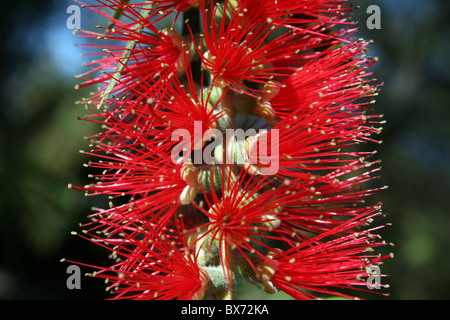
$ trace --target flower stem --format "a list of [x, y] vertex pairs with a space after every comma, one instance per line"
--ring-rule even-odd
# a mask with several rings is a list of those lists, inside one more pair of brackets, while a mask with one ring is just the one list
[[222, 265], [223, 265], [224, 275], [227, 280], [228, 284], [228, 285], [224, 294], [222, 297], [222, 300], [233, 300], [234, 298], [234, 292], [233, 277], [234, 277], [232, 269], [232, 260], [230, 256], [230, 251], [231, 253], [230, 247], [225, 237], [222, 237], [221, 244], [221, 250], [220, 250]]
[[[97, 106], [98, 109], [102, 109], [101, 108], [118, 82], [122, 73], [130, 58], [132, 51], [135, 47], [138, 41], [139, 40], [131, 40], [127, 42], [126, 48], [123, 53], [119, 63], [118, 63], [115, 71], [107, 87], [103, 93], [100, 103]], [[136, 28], [136, 32], [140, 33], [143, 31], [146, 18], [150, 15], [151, 11], [152, 4], [146, 4], [140, 12], [142, 19], [139, 28]]]

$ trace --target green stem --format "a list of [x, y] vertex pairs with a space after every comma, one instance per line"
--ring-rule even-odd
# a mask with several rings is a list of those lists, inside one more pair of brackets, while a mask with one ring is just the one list
[[[100, 103], [97, 106], [98, 109], [101, 109], [106, 100], [108, 99], [110, 94], [113, 90], [117, 83], [124, 69], [130, 58], [132, 50], [136, 47], [137, 41], [135, 40], [128, 41], [125, 49], [113, 75], [107, 87], [103, 93]], [[142, 17], [142, 21], [141, 26], [136, 29], [138, 33], [142, 32], [144, 28], [144, 22], [146, 18], [150, 15], [152, 4], [146, 4], [141, 11], [140, 14]]]
[[221, 248], [220, 252], [221, 256], [221, 260], [223, 265], [224, 275], [227, 280], [227, 288], [223, 296], [222, 295], [222, 300], [233, 300], [234, 298], [234, 288], [233, 279], [234, 277], [232, 269], [232, 257], [230, 256], [231, 252], [230, 247], [228, 244], [226, 239], [224, 238], [221, 242]]

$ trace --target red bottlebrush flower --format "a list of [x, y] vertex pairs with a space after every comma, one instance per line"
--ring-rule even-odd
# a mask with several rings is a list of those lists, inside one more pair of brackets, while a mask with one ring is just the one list
[[304, 240], [310, 234], [319, 234], [328, 230], [355, 216], [359, 216], [368, 209], [364, 204], [365, 200], [369, 195], [373, 195], [379, 189], [367, 190], [362, 187], [364, 183], [374, 178], [369, 175], [379, 170], [379, 168], [345, 179], [344, 176], [355, 171], [359, 171], [366, 166], [360, 163], [353, 163], [351, 169], [339, 170], [334, 171], [330, 174], [320, 178], [315, 179], [303, 180], [295, 185], [290, 186], [289, 191], [296, 195], [286, 205], [284, 209], [283, 226], [286, 230], [291, 230], [291, 234], [295, 231], [296, 237], [292, 236], [294, 240], [297, 236], [299, 241]]
[[363, 108], [367, 101], [361, 101], [361, 98], [369, 99], [375, 96], [377, 91], [377, 86], [372, 84], [374, 80], [369, 77], [374, 74], [366, 71], [376, 60], [361, 54], [367, 50], [368, 43], [359, 41], [349, 43], [337, 48], [331, 48], [324, 51], [318, 56], [307, 62], [282, 82], [273, 82], [267, 86], [267, 92], [258, 99], [258, 113], [273, 125], [289, 116], [294, 116], [308, 120], [306, 116], [313, 117], [316, 112], [307, 109], [321, 110], [322, 114], [317, 114], [317, 117], [327, 117], [329, 113], [337, 113], [336, 117], [343, 117], [344, 112], [363, 115], [365, 110]]
[[114, 294], [113, 299], [166, 300], [197, 300], [203, 298], [210, 280], [208, 274], [197, 265], [197, 253], [187, 246], [184, 235], [178, 229], [165, 230], [159, 229], [144, 219], [137, 219], [135, 222], [120, 226], [116, 226], [116, 230], [120, 230], [120, 234], [109, 235], [105, 238], [98, 237], [95, 232], [89, 240], [111, 251], [111, 257], [117, 262], [109, 267], [92, 266], [83, 263], [73, 262], [97, 269], [89, 276], [107, 279], [108, 286], [107, 290]]
[[[113, 94], [115, 99], [132, 99], [138, 103], [146, 100], [146, 96], [141, 94], [151, 84], [167, 80], [174, 75], [185, 72], [185, 55], [190, 56], [191, 44], [191, 40], [181, 37], [174, 29], [166, 29], [161, 31], [153, 25], [156, 13], [140, 14], [136, 12], [131, 16], [132, 22], [126, 24], [113, 18], [103, 11], [92, 9], [115, 21], [114, 29], [108, 29], [107, 34], [82, 31], [78, 32], [82, 37], [96, 38], [113, 41], [117, 43], [113, 45], [85, 45], [85, 47], [102, 48], [102, 52], [89, 54], [94, 56], [101, 55], [100, 59], [87, 63], [87, 66], [98, 66], [77, 77], [86, 81], [76, 86], [79, 88], [100, 84], [104, 87], [85, 103], [102, 106], [108, 95]], [[100, 75], [92, 79], [86, 77], [95, 71], [101, 71]], [[111, 81], [115, 81], [115, 86], [111, 88]], [[104, 57], [106, 51], [108, 56]]]
[[[187, 232], [192, 233], [197, 233], [199, 238], [209, 237], [209, 242], [225, 243], [220, 249], [219, 258], [224, 260], [229, 256], [236, 255], [246, 260], [250, 268], [256, 270], [254, 263], [262, 258], [276, 246], [292, 248], [307, 240], [313, 235], [328, 234], [329, 237], [342, 235], [345, 231], [352, 229], [339, 227], [349, 219], [358, 218], [374, 211], [373, 207], [363, 205], [363, 199], [376, 190], [358, 189], [357, 185], [368, 179], [368, 173], [346, 180], [324, 183], [325, 179], [292, 181], [288, 184], [264, 175], [252, 175], [243, 169], [234, 179], [229, 172], [225, 173], [225, 166], [212, 174], [223, 175], [218, 179], [212, 176], [209, 179], [221, 181], [221, 194], [217, 194], [215, 190], [204, 189], [206, 209], [202, 206], [196, 206], [199, 211], [195, 215], [207, 217], [208, 221], [201, 222], [200, 218], [192, 219], [198, 221], [190, 227]], [[335, 178], [327, 177], [331, 180], [335, 180], [346, 172], [333, 172]], [[204, 251], [210, 251], [211, 247], [205, 246]], [[357, 164], [351, 164], [356, 168], [361, 169]], [[360, 202], [360, 206], [355, 206]], [[211, 181], [210, 185], [215, 184]]]
[[[101, 174], [92, 175], [98, 182], [82, 187], [70, 187], [87, 191], [91, 195], [103, 194], [115, 197], [127, 196], [131, 200], [125, 205], [115, 206], [111, 213], [101, 210], [101, 216], [115, 217], [117, 209], [124, 216], [131, 220], [134, 216], [132, 208], [152, 214], [156, 211], [162, 213], [164, 222], [170, 217], [180, 204], [184, 205], [189, 204], [200, 190], [197, 180], [197, 175], [190, 160], [177, 161], [174, 157], [183, 146], [189, 152], [203, 145], [207, 136], [207, 130], [215, 127], [216, 122], [223, 114], [218, 108], [219, 101], [213, 106], [208, 102], [212, 91], [207, 89], [198, 96], [192, 79], [188, 78], [186, 84], [182, 84], [175, 78], [166, 82], [168, 86], [163, 90], [158, 89], [154, 92], [147, 90], [147, 102], [143, 103], [128, 99], [106, 102], [111, 105], [110, 109], [103, 112], [92, 110], [93, 114], [86, 120], [103, 123], [103, 131], [89, 138], [92, 142], [92, 150], [84, 153], [99, 158], [98, 162], [90, 160], [89, 167], [103, 170]], [[178, 130], [192, 137], [187, 144], [180, 145]]]
[[[244, 251], [254, 254], [261, 254], [254, 249], [259, 246], [271, 249], [264, 242], [263, 238], [284, 240], [269, 233], [281, 223], [278, 216], [281, 210], [281, 204], [286, 196], [281, 190], [266, 190], [270, 185], [271, 181], [262, 176], [250, 179], [248, 173], [244, 170], [235, 178], [230, 172], [224, 174], [228, 166], [225, 165], [213, 174], [225, 176], [220, 178], [222, 184], [220, 188], [222, 194], [218, 194], [213, 190], [203, 189], [208, 209], [196, 206], [210, 221], [200, 225], [199, 230], [207, 230], [203, 236], [210, 235], [213, 241], [225, 242], [226, 246], [220, 249], [225, 250], [224, 255], [229, 255], [226, 251], [228, 246], [233, 250], [237, 251], [251, 264], [251, 260]], [[211, 180], [216, 179], [212, 175]]]
[[[328, 35], [321, 29], [323, 25], [315, 25], [308, 27], [309, 33], [303, 29], [298, 30], [290, 25], [292, 29], [277, 36], [277, 33], [284, 24], [274, 23], [272, 18], [268, 16], [263, 20], [259, 20], [262, 16], [258, 14], [261, 10], [251, 11], [246, 8], [247, 3], [242, 4], [234, 1], [226, 1], [221, 11], [231, 11], [229, 22], [224, 17], [220, 24], [211, 23], [211, 30], [205, 29], [204, 41], [205, 49], [197, 46], [204, 68], [210, 71], [212, 83], [216, 86], [223, 87], [229, 86], [232, 90], [249, 94], [253, 91], [264, 91], [259, 86], [270, 83], [271, 79], [283, 79], [294, 72], [297, 66], [301, 66], [304, 61], [315, 56], [308, 51], [321, 48], [326, 40], [327, 46], [339, 44], [343, 40], [337, 40], [334, 34]], [[214, 7], [212, 3], [208, 13], [202, 4], [203, 15], [203, 24], [207, 24], [215, 15], [227, 13], [219, 13], [220, 7]], [[266, 11], [270, 7], [262, 1], [261, 5]], [[283, 17], [285, 9], [274, 13]], [[258, 6], [258, 3], [250, 1], [253, 6]]]
[[[392, 254], [384, 256], [377, 255], [369, 253], [376, 247], [386, 245], [374, 231], [381, 227], [356, 231], [360, 227], [368, 223], [374, 216], [373, 210], [369, 210], [351, 219], [339, 226], [305, 241], [286, 251], [276, 250], [268, 254], [268, 259], [259, 266], [261, 282], [265, 290], [272, 293], [277, 290], [282, 290], [297, 299], [318, 299], [318, 294], [322, 294], [347, 298], [357, 298], [345, 292], [345, 289], [369, 291], [367, 278], [371, 276], [373, 271], [386, 259], [391, 258]], [[375, 276], [380, 277], [385, 275], [378, 274]], [[380, 284], [380, 286], [388, 287], [389, 286]], [[331, 239], [326, 238], [333, 235]]]
[[379, 171], [373, 152], [363, 149], [365, 143], [378, 142], [373, 135], [380, 133], [381, 116], [372, 113], [370, 108], [379, 88], [368, 69], [377, 61], [366, 56], [369, 43], [351, 38], [354, 24], [349, 19], [350, 5], [344, 0], [290, 1], [227, 0], [219, 3], [196, 0], [154, 0], [137, 3], [119, 0], [100, 0], [91, 9], [111, 20], [104, 33], [81, 31], [80, 36], [110, 40], [107, 46], [89, 45], [104, 50], [91, 56], [108, 54], [89, 63], [91, 70], [80, 76], [83, 81], [78, 87], [100, 86], [98, 91], [82, 102], [90, 113], [83, 119], [101, 126], [101, 132], [90, 137], [90, 151], [83, 152], [93, 159], [86, 165], [94, 171], [90, 176], [95, 182], [84, 186], [70, 186], [92, 196], [104, 195], [110, 198], [109, 208], [95, 208], [84, 228], [85, 238], [110, 251], [114, 261], [110, 267], [96, 267], [95, 276], [106, 279], [116, 299], [232, 299], [236, 293], [235, 280], [240, 277], [255, 283], [269, 293], [284, 291], [296, 299], [319, 298], [323, 295], [354, 297], [341, 289], [362, 289], [367, 284], [365, 268], [379, 265], [387, 257], [368, 252], [386, 244], [372, 233], [382, 227], [367, 227], [380, 212], [380, 207], [365, 202], [380, 189], [365, 186]]
[[[306, 0], [295, 1], [289, 0], [284, 1], [268, 0], [231, 0], [230, 2], [233, 11], [237, 11], [256, 23], [262, 23], [269, 22], [273, 25], [292, 29], [298, 31], [307, 31], [311, 32], [311, 24], [318, 24], [329, 28], [338, 24], [351, 24], [345, 20], [352, 7], [344, 0], [331, 1], [327, 0], [312, 1]], [[335, 19], [340, 16], [344, 18]]]

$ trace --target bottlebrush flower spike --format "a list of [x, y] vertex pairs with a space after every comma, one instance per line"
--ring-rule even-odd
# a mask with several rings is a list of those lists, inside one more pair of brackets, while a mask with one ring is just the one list
[[85, 263], [79, 264], [96, 269], [92, 276], [106, 279], [115, 299], [235, 299], [236, 281], [240, 277], [255, 284], [269, 293], [283, 291], [297, 299], [314, 299], [329, 295], [355, 297], [368, 283], [366, 270], [379, 265], [392, 255], [379, 255], [370, 252], [388, 244], [373, 234], [383, 226], [369, 226], [381, 213], [381, 205], [368, 202], [381, 188], [367, 186], [380, 172], [375, 151], [366, 149], [367, 144], [380, 142], [375, 135], [381, 132], [382, 116], [372, 113], [372, 105], [380, 87], [369, 68], [378, 60], [366, 56], [370, 43], [353, 38], [355, 24], [350, 19], [351, 5], [345, 0], [294, 1], [228, 0], [216, 2], [199, 0], [155, 0], [143, 1], [99, 0], [90, 9], [109, 19], [111, 23], [100, 32], [80, 31], [79, 36], [110, 41], [107, 45], [87, 45], [101, 52], [90, 53], [95, 59], [86, 65], [92, 68], [81, 76], [80, 88], [97, 85], [99, 90], [81, 102], [89, 113], [81, 119], [101, 126], [101, 132], [90, 137], [89, 151], [81, 151], [92, 159], [85, 165], [95, 171], [89, 176], [95, 181], [84, 186], [70, 186], [92, 196], [109, 196], [109, 208], [95, 207], [80, 235], [110, 252], [112, 266], [98, 267]]

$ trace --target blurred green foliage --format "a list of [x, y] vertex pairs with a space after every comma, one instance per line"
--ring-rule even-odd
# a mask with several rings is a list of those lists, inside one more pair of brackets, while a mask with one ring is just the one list
[[[88, 159], [76, 151], [87, 147], [87, 141], [82, 138], [96, 131], [95, 126], [75, 119], [85, 111], [74, 103], [88, 93], [72, 89], [77, 80], [62, 71], [64, 64], [81, 65], [83, 61], [75, 55], [60, 62], [62, 57], [52, 50], [56, 45], [67, 46], [64, 41], [73, 42], [72, 33], [66, 28], [67, 8], [73, 1], [27, 1], [2, 2], [3, 21], [1, 50], [0, 159], [0, 299], [46, 299], [103, 298], [104, 287], [101, 281], [83, 278], [81, 290], [69, 291], [66, 286], [66, 264], [58, 262], [63, 257], [94, 264], [106, 262], [105, 253], [89, 243], [70, 235], [70, 231], [77, 229], [78, 223], [86, 221], [86, 216], [99, 199], [85, 198], [81, 192], [66, 189], [68, 183], [83, 185], [87, 180], [87, 172], [82, 164]], [[390, 275], [384, 282], [390, 283], [390, 299], [450, 299], [450, 239], [448, 229], [450, 225], [450, 132], [449, 87], [450, 55], [449, 2], [444, 0], [354, 0], [361, 8], [355, 12], [355, 19], [360, 21], [359, 33], [361, 37], [375, 40], [370, 53], [379, 57], [380, 61], [375, 66], [377, 78], [385, 83], [375, 105], [377, 112], [383, 113], [387, 122], [381, 136], [384, 143], [376, 147], [383, 166], [381, 179], [373, 182], [374, 186], [390, 185], [389, 188], [375, 197], [383, 202], [387, 221], [393, 224], [383, 232], [383, 238], [396, 244], [392, 249], [396, 258], [386, 262], [381, 271]], [[368, 30], [365, 24], [367, 17], [366, 8], [371, 4], [379, 5], [382, 14], [381, 29]], [[82, 27], [96, 26], [83, 11]], [[257, 293], [251, 290], [240, 297], [246, 299], [259, 299]], [[366, 298], [376, 299], [381, 297], [371, 295]], [[51, 38], [58, 33], [62, 38]]]

